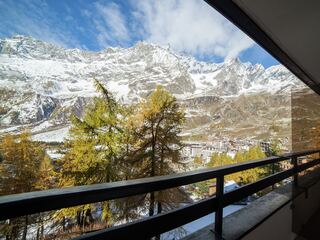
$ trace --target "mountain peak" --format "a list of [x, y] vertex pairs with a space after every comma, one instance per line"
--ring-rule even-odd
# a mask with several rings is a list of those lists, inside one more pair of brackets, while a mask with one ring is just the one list
[[43, 40], [35, 39], [34, 37], [26, 35], [22, 35], [16, 34], [18, 35], [14, 35], [10, 38], [0, 39], [1, 42], [5, 42], [18, 45], [25, 44], [26, 46], [26, 42], [28, 44], [34, 43], [32, 44], [42, 44], [53, 45], [53, 44], [42, 41]]
[[13, 35], [11, 39], [23, 40], [26, 39], [33, 39], [36, 40], [30, 36], [25, 35], [21, 35], [17, 34], [15, 35]]
[[58, 52], [63, 52], [65, 49], [59, 47], [53, 44], [45, 42], [41, 40], [36, 39], [30, 36], [20, 35], [15, 35], [10, 38], [0, 39], [0, 54], [7, 54], [11, 56], [15, 55], [20, 57], [31, 58], [39, 58], [41, 59], [48, 58], [55, 55]]
[[240, 59], [238, 57], [234, 57], [232, 58], [228, 58], [223, 62], [228, 65], [234, 64], [237, 64], [242, 63]]
[[133, 47], [134, 48], [140, 49], [143, 48], [154, 48], [158, 47], [157, 45], [146, 41], [138, 41], [138, 43], [137, 41]]
[[11, 38], [0, 40], [0, 88], [7, 93], [9, 100], [3, 101], [7, 113], [0, 115], [0, 123], [9, 125], [31, 123], [35, 123], [44, 120], [52, 113], [51, 120], [58, 124], [68, 120], [70, 111], [81, 112], [85, 103], [96, 96], [96, 91], [92, 83], [92, 76], [105, 83], [110, 90], [117, 97], [127, 102], [133, 102], [145, 97], [158, 85], [162, 85], [178, 98], [183, 100], [192, 96], [210, 96], [214, 95], [222, 97], [264, 91], [280, 91], [293, 84], [296, 78], [282, 67], [274, 67], [267, 70], [256, 65], [241, 62], [238, 58], [229, 58], [223, 63], [214, 63], [199, 61], [195, 57], [179, 54], [167, 47], [143, 41], [137, 42], [134, 46], [127, 48], [114, 47], [100, 52], [92, 52], [76, 49], [65, 49], [28, 36], [16, 35]]

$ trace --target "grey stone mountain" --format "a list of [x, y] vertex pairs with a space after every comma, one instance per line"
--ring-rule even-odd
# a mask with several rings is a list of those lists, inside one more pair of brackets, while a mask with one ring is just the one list
[[287, 116], [283, 116], [277, 111], [288, 104], [288, 94], [293, 86], [302, 86], [301, 82], [285, 68], [280, 65], [270, 67], [266, 69], [260, 64], [243, 63], [238, 59], [230, 59], [221, 63], [212, 63], [199, 61], [192, 57], [178, 54], [169, 48], [145, 42], [140, 42], [129, 48], [108, 48], [99, 52], [92, 52], [76, 49], [66, 49], [29, 37], [19, 35], [14, 37], [0, 40], [0, 132], [17, 131], [26, 127], [31, 128], [36, 140], [55, 141], [66, 132], [71, 114], [82, 115], [85, 107], [97, 93], [93, 84], [93, 77], [104, 83], [117, 98], [126, 103], [135, 102], [145, 97], [158, 85], [162, 85], [177, 97], [186, 110], [188, 119], [185, 129], [186, 133], [192, 134], [193, 129], [201, 129], [197, 133], [215, 134], [216, 126], [223, 126], [225, 130], [230, 126], [244, 128], [249, 120], [253, 123], [259, 122], [260, 115], [263, 111], [267, 115], [267, 109], [273, 108], [277, 118], [266, 115], [262, 122], [270, 124], [278, 121], [280, 125]]

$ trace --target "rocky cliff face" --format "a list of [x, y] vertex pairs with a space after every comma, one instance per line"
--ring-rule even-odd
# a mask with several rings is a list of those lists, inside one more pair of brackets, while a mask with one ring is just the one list
[[[238, 59], [233, 59], [218, 64], [198, 61], [191, 57], [176, 54], [171, 49], [143, 42], [138, 43], [130, 48], [109, 48], [99, 52], [91, 52], [74, 49], [65, 49], [26, 36], [16, 36], [12, 38], [0, 40], [0, 128], [5, 131], [27, 126], [33, 128], [35, 133], [67, 125], [70, 114], [81, 115], [85, 107], [96, 94], [93, 84], [93, 78], [100, 80], [121, 100], [128, 103], [137, 101], [145, 97], [158, 85], [162, 85], [176, 96], [186, 108], [190, 120], [196, 116], [200, 119], [206, 119], [205, 124], [211, 123], [225, 117], [238, 119], [241, 115], [252, 114], [244, 106], [248, 104], [253, 104], [255, 96], [260, 96], [262, 92], [267, 96], [287, 96], [293, 86], [298, 87], [302, 86], [301, 82], [286, 69], [282, 66], [274, 66], [266, 69], [261, 65], [257, 64], [243, 63]], [[236, 102], [242, 98], [251, 98], [251, 102], [243, 102], [243, 114], [238, 111], [230, 115], [221, 114], [214, 106], [226, 107], [230, 101]], [[195, 109], [198, 113], [194, 113], [193, 105], [202, 106]], [[268, 108], [269, 102], [264, 106]], [[231, 110], [236, 106], [230, 106]]]

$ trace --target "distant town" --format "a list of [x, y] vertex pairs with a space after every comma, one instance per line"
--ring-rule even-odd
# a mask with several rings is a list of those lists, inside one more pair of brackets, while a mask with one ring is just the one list
[[[182, 151], [182, 154], [185, 161], [186, 162], [192, 161], [195, 157], [201, 157], [205, 164], [210, 161], [211, 157], [214, 153], [226, 153], [232, 157], [239, 151], [247, 151], [252, 146], [260, 146], [262, 151], [265, 153], [269, 153], [270, 151], [271, 141], [267, 141], [251, 139], [235, 139], [231, 140], [228, 138], [217, 138], [210, 141], [205, 142], [195, 141], [184, 141], [185, 146]], [[288, 146], [288, 139], [283, 139], [285, 140], [280, 141], [281, 149], [286, 152], [290, 150], [285, 146]]]

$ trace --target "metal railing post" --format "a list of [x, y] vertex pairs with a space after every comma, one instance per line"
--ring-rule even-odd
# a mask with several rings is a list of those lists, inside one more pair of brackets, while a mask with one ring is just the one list
[[216, 182], [216, 196], [218, 205], [215, 214], [215, 233], [219, 236], [221, 237], [222, 235], [222, 230], [223, 212], [223, 204], [224, 186], [224, 175], [217, 177]]
[[[272, 163], [272, 175], [275, 174], [275, 163]], [[273, 184], [272, 186], [272, 190], [274, 190], [275, 189], [275, 185]]]
[[291, 158], [292, 162], [294, 171], [294, 186], [297, 187], [298, 185], [298, 168], [297, 170], [298, 164], [298, 159], [295, 155], [293, 158], [292, 156], [292, 160]]

